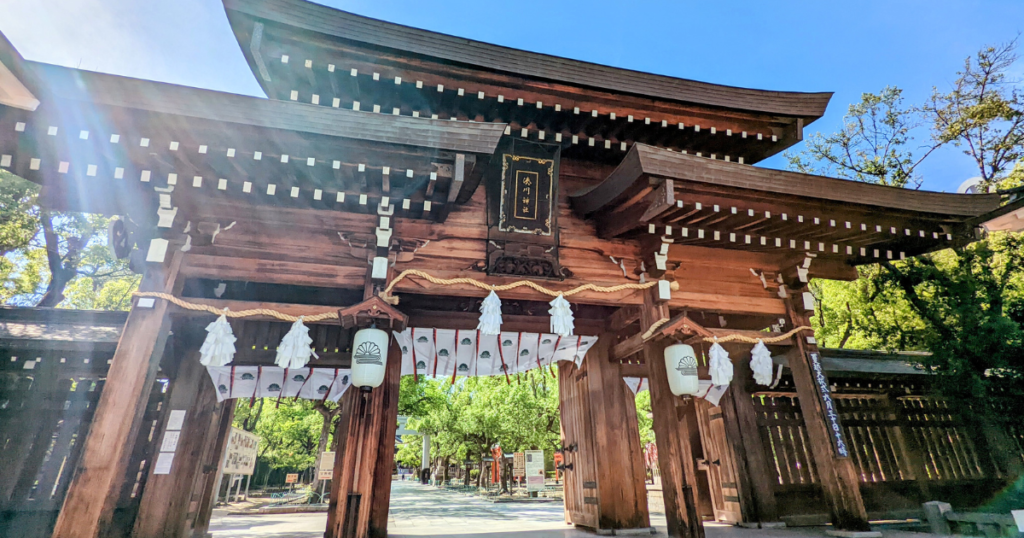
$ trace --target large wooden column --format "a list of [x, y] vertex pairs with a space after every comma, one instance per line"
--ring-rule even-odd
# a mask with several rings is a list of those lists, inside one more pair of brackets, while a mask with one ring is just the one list
[[362, 538], [386, 536], [391, 480], [391, 468], [394, 451], [394, 435], [397, 422], [397, 403], [401, 366], [401, 348], [393, 341], [388, 349], [385, 382], [371, 392], [362, 392], [356, 387], [350, 388], [342, 398], [342, 420], [336, 433], [339, 437], [325, 538]]
[[[658, 462], [661, 475], [668, 531], [669, 536], [684, 538], [704, 538], [703, 524], [697, 512], [693, 487], [696, 482], [693, 460], [689, 444], [681, 441], [690, 435], [682, 435], [679, 430], [683, 423], [678, 420], [676, 409], [676, 398], [670, 391], [665, 367], [664, 350], [670, 343], [665, 340], [649, 340], [644, 344], [643, 352], [649, 373], [653, 424], [658, 450]], [[667, 305], [656, 303], [654, 292], [650, 288], [644, 292], [645, 301], [641, 316], [641, 328], [644, 332], [660, 320], [670, 318]]]
[[389, 348], [388, 366], [384, 382], [378, 390], [382, 391], [383, 401], [381, 405], [382, 414], [378, 453], [374, 470], [372, 502], [369, 521], [369, 537], [374, 538], [383, 538], [387, 536], [387, 527], [395, 450], [401, 370], [400, 365], [402, 358], [400, 345], [395, 340]]
[[[180, 432], [170, 474], [155, 474], [156, 466], [150, 466], [132, 534], [133, 538], [178, 538], [184, 535], [189, 506], [197, 477], [201, 474], [203, 459], [207, 446], [207, 440], [215, 410], [219, 410], [215, 390], [204, 367], [199, 361], [198, 344], [186, 351], [179, 364], [166, 405], [169, 410], [182, 410], [186, 412], [183, 426]], [[157, 432], [161, 443], [166, 436], [166, 418], [169, 414], [165, 412], [165, 418]]]
[[[859, 481], [854, 463], [850, 457], [839, 454], [833, 440], [835, 433], [830, 415], [838, 411], [826, 409], [817, 382], [819, 376], [824, 377], [824, 373], [816, 372], [814, 366], [815, 358], [820, 362], [817, 346], [807, 341], [808, 332], [795, 335], [796, 344], [787, 356], [799, 400], [800, 408], [811, 445], [811, 451], [829, 509], [833, 526], [840, 531], [869, 532], [870, 526], [859, 488]], [[804, 311], [802, 293], [805, 289], [795, 290], [787, 307], [793, 326], [810, 326], [810, 320], [813, 310]]]
[[[128, 461], [135, 441], [163, 353], [169, 330], [168, 301], [136, 299], [123, 330], [106, 379], [74, 478], [71, 483], [56, 523], [53, 538], [96, 538], [106, 536], [127, 470]], [[181, 258], [178, 252], [169, 266], [155, 265], [147, 269], [140, 290], [175, 293], [178, 282], [177, 275]], [[149, 308], [140, 305], [140, 301], [152, 304]]]
[[236, 406], [236, 399], [228, 399], [222, 403], [215, 420], [211, 425], [206, 445], [202, 471], [201, 484], [197, 484], [197, 504], [194, 517], [191, 523], [191, 538], [207, 538], [207, 533], [210, 523], [217, 493], [214, 489], [217, 484], [230, 431]]
[[752, 346], [744, 344], [726, 344], [734, 369], [734, 378], [721, 403], [723, 414], [736, 462], [742, 513], [744, 522], [765, 527], [781, 526], [772, 483], [777, 483], [771, 474], [766, 450], [762, 441], [749, 385], [753, 383], [753, 374], [749, 364]]
[[608, 353], [612, 343], [610, 335], [604, 335], [589, 351], [586, 358], [587, 379], [590, 397], [591, 430], [594, 442], [595, 454], [600, 463], [596, 467], [597, 474], [599, 523], [599, 529], [633, 529], [650, 527], [642, 449], [640, 442], [634, 395], [622, 379], [618, 365], [610, 362]]

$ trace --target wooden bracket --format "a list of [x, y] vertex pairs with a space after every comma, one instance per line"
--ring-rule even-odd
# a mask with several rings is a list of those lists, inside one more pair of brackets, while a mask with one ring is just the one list
[[374, 324], [402, 332], [408, 324], [408, 317], [394, 307], [387, 303], [378, 296], [374, 295], [358, 304], [338, 310], [339, 320], [342, 327], [347, 328], [357, 327], [364, 328]]

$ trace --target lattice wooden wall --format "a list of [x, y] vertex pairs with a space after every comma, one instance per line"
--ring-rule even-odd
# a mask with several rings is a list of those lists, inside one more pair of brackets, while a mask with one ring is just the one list
[[[869, 514], [900, 516], [919, 510], [920, 503], [936, 499], [947, 500], [965, 507], [982, 502], [1005, 484], [995, 466], [986, 464], [987, 455], [980, 454], [967, 428], [944, 401], [928, 396], [922, 380], [886, 381], [845, 380], [838, 377], [832, 380], [835, 398], [851, 451], [851, 456], [860, 474], [861, 488]], [[774, 390], [754, 394], [753, 400], [762, 439], [776, 484], [776, 496], [784, 516], [804, 515], [823, 511], [816, 501], [819, 489], [815, 466], [792, 380], [785, 377]], [[1016, 446], [999, 448], [1024, 454], [1024, 425], [1009, 425], [1007, 433]]]
[[[103, 386], [109, 355], [81, 352], [37, 352], [5, 350], [0, 359], [0, 459], [3, 469], [0, 473], [0, 536], [15, 536], [27, 538], [49, 537], [73, 474]], [[142, 457], [154, 441], [152, 430], [159, 419], [166, 381], [157, 381], [146, 410], [143, 427], [129, 465], [138, 471], [126, 481], [115, 516], [115, 524], [127, 523], [133, 519], [138, 499], [150, 463]]]

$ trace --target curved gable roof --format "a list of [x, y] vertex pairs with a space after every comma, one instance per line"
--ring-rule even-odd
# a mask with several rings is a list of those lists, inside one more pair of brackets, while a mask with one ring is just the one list
[[[805, 118], [812, 121], [822, 116], [831, 97], [831, 92], [808, 93], [761, 90], [727, 86], [647, 73], [505, 47], [410, 27], [361, 16], [302, 0], [222, 0], [234, 25], [237, 13], [337, 38], [507, 73], [572, 84], [604, 90], [709, 106]], [[240, 44], [244, 50], [249, 43]]]

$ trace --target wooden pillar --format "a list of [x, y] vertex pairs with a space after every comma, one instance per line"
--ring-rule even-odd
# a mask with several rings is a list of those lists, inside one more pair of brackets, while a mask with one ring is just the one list
[[609, 349], [613, 343], [610, 334], [599, 338], [597, 342], [589, 351], [585, 360], [587, 364], [591, 428], [594, 441], [595, 455], [601, 463], [596, 466], [597, 476], [599, 529], [633, 529], [650, 527], [642, 449], [640, 442], [634, 396], [622, 379], [618, 365], [610, 362]]
[[[811, 446], [811, 451], [829, 509], [833, 526], [840, 531], [869, 532], [870, 527], [859, 487], [859, 479], [854, 463], [850, 457], [839, 454], [833, 440], [834, 432], [830, 413], [834, 414], [838, 411], [826, 409], [817, 382], [818, 377], [824, 378], [824, 373], [815, 372], [814, 357], [820, 362], [820, 355], [816, 345], [808, 342], [808, 333], [804, 332], [794, 336], [797, 345], [789, 352], [788, 360], [799, 400], [801, 412]], [[804, 314], [802, 293], [806, 288], [792, 291], [791, 303], [787, 305], [793, 326], [810, 326], [811, 310]]]
[[221, 470], [221, 466], [230, 432], [236, 405], [236, 399], [230, 399], [223, 402], [219, 411], [216, 425], [211, 424], [211, 434], [208, 439], [205, 455], [203, 459], [203, 473], [201, 491], [194, 521], [192, 523], [192, 531], [191, 538], [206, 538], [218, 492], [215, 490]]
[[394, 460], [398, 412], [398, 407], [401, 373], [400, 363], [402, 359], [401, 346], [395, 340], [389, 347], [388, 367], [386, 371], [384, 383], [378, 390], [383, 391], [382, 413], [379, 446], [374, 475], [372, 502], [369, 520], [369, 537], [374, 538], [383, 538], [387, 536], [387, 525], [392, 481], [391, 479]]
[[[179, 538], [184, 533], [189, 506], [197, 477], [201, 472], [201, 466], [206, 446], [207, 437], [217, 404], [216, 393], [205, 368], [199, 361], [197, 344], [181, 358], [166, 404], [170, 411], [185, 410], [184, 424], [180, 431], [170, 474], [155, 474], [156, 465], [149, 466], [149, 476], [143, 491], [132, 535], [136, 538]], [[161, 444], [170, 432], [166, 432], [166, 418], [157, 431], [159, 443], [154, 446], [163, 452]]]
[[723, 415], [736, 458], [742, 512], [744, 521], [750, 523], [778, 523], [779, 519], [773, 484], [777, 482], [771, 474], [766, 450], [763, 444], [749, 387], [753, 382], [753, 374], [750, 368], [751, 347], [747, 345], [725, 345], [734, 365], [734, 377], [730, 387], [722, 401]]
[[[704, 538], [703, 524], [697, 512], [692, 486], [696, 481], [689, 444], [680, 441], [690, 436], [679, 434], [680, 423], [676, 413], [676, 398], [670, 391], [665, 367], [664, 350], [670, 342], [663, 340], [649, 340], [644, 345], [643, 352], [649, 372], [653, 424], [658, 450], [658, 461], [662, 482], [668, 532], [669, 536], [684, 538]], [[641, 328], [645, 331], [660, 320], [670, 318], [667, 305], [655, 302], [654, 292], [650, 288], [644, 292], [645, 301], [641, 316]]]
[[[370, 392], [363, 392], [354, 386], [342, 397], [343, 417], [338, 429], [339, 438], [325, 538], [363, 538], [386, 535], [386, 521], [389, 496], [381, 491], [385, 484], [390, 489], [390, 467], [393, 456], [394, 434], [397, 421], [397, 398], [401, 364], [401, 352], [398, 344], [392, 343], [389, 347], [384, 384]], [[381, 439], [386, 432], [390, 432], [390, 439], [386, 442]], [[382, 478], [382, 466], [387, 466], [386, 480]], [[388, 454], [392, 454], [388, 461], [382, 459]], [[382, 448], [382, 443], [391, 447]], [[374, 506], [383, 502], [383, 506]]]
[[[110, 366], [76, 472], [64, 501], [54, 529], [53, 538], [95, 538], [106, 536], [127, 472], [128, 461], [137, 436], [166, 342], [169, 330], [168, 301], [135, 299]], [[147, 270], [139, 290], [174, 293], [180, 285], [177, 275], [182, 256], [177, 252], [169, 267], [153, 264]], [[140, 301], [151, 304], [149, 308], [140, 305]]]

